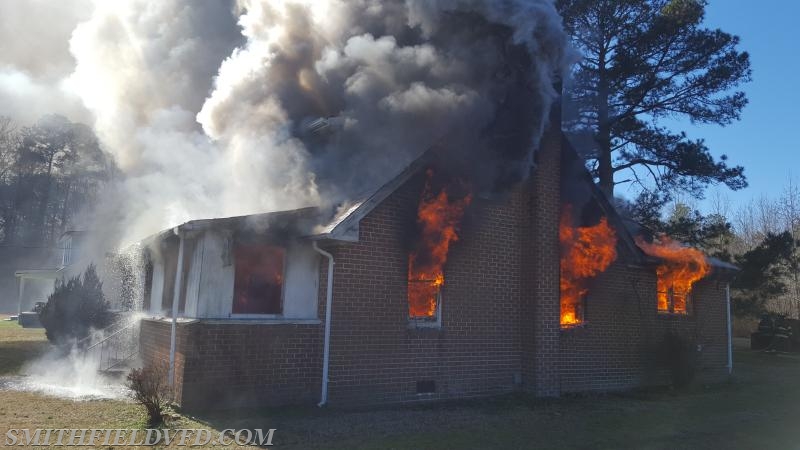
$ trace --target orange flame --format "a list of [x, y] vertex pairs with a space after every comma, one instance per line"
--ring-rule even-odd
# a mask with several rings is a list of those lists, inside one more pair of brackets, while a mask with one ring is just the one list
[[574, 227], [572, 223], [571, 205], [565, 205], [562, 211], [559, 230], [559, 238], [561, 246], [560, 265], [560, 303], [561, 307], [560, 320], [561, 325], [574, 325], [582, 322], [581, 301], [588, 291], [586, 281], [607, 269], [617, 256], [616, 249], [617, 238], [615, 232], [609, 225], [605, 217], [601, 218], [598, 224], [588, 227]]
[[636, 243], [645, 253], [662, 259], [663, 263], [656, 268], [657, 278], [658, 311], [669, 311], [669, 297], [672, 293], [673, 305], [673, 312], [680, 313], [686, 313], [687, 298], [691, 291], [693, 284], [708, 275], [711, 270], [710, 266], [703, 253], [696, 249], [683, 246], [664, 235], [660, 235], [657, 243], [650, 243], [645, 241], [640, 237], [636, 237]]
[[413, 318], [433, 317], [436, 312], [438, 294], [444, 283], [443, 267], [447, 259], [450, 244], [458, 240], [458, 226], [466, 209], [471, 202], [473, 196], [469, 195], [459, 199], [450, 199], [445, 187], [437, 194], [432, 193], [431, 182], [434, 170], [428, 169], [427, 179], [418, 208], [417, 222], [421, 229], [421, 235], [409, 257], [408, 274], [408, 294], [409, 316]]

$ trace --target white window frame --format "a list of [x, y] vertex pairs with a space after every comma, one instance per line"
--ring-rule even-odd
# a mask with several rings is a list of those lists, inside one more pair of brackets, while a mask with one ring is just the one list
[[[414, 328], [441, 328], [442, 324], [442, 314], [443, 296], [442, 292], [445, 285], [441, 285], [437, 293], [435, 313], [434, 317], [412, 317], [409, 313], [408, 317], [409, 327]], [[406, 294], [406, 312], [408, 309], [408, 297]], [[408, 283], [412, 283], [416, 281], [409, 280]]]

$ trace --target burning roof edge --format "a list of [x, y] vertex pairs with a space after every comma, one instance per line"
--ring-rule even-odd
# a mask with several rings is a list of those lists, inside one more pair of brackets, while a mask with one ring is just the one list
[[368, 196], [351, 204], [349, 208], [343, 208], [328, 224], [321, 227], [313, 234], [306, 237], [316, 240], [327, 239], [349, 241], [358, 241], [358, 228], [360, 220], [364, 217], [419, 171], [435, 160], [436, 156], [435, 148], [433, 147], [424, 152], [397, 175]]
[[[431, 147], [423, 153], [396, 176], [367, 197], [352, 203], [349, 208], [344, 208], [326, 225], [319, 228], [316, 233], [306, 237], [317, 240], [326, 239], [349, 241], [357, 241], [359, 221], [415, 174], [434, 161], [437, 156], [436, 147]], [[634, 258], [635, 263], [642, 264], [651, 264], [658, 261], [647, 255], [636, 245], [632, 235], [628, 231], [617, 211], [594, 182], [590, 173], [584, 166], [583, 179], [591, 189], [592, 197], [596, 200], [614, 228], [618, 230], [625, 247]], [[578, 154], [563, 132], [562, 135], [562, 158], [579, 158]]]
[[[342, 207], [325, 225], [319, 226], [311, 233], [302, 234], [298, 237], [315, 240], [329, 239], [354, 242], [358, 240], [359, 222], [364, 217], [409, 179], [436, 159], [437, 155], [436, 148], [430, 147], [392, 179], [371, 193]], [[238, 228], [285, 219], [311, 219], [324, 217], [325, 212], [321, 207], [312, 206], [303, 208], [221, 218], [192, 220], [152, 235], [139, 242], [143, 244], [166, 238], [181, 230], [190, 231], [213, 228]], [[662, 259], [648, 255], [637, 245], [630, 229], [625, 223], [626, 219], [622, 217], [614, 206], [596, 184], [590, 172], [584, 166], [582, 172], [583, 181], [590, 187], [592, 197], [598, 204], [614, 229], [618, 231], [620, 240], [633, 258], [635, 264], [652, 265], [660, 263]], [[731, 277], [740, 271], [738, 267], [730, 263], [705, 255], [708, 261], [714, 269], [711, 276]], [[580, 157], [566, 136], [562, 131], [562, 160], [573, 160]]]
[[320, 208], [315, 206], [312, 206], [290, 210], [286, 210], [263, 213], [217, 218], [191, 220], [158, 232], [143, 239], [138, 243], [147, 244], [165, 239], [181, 231], [197, 231], [215, 228], [240, 229], [255, 228], [271, 223], [282, 221], [303, 220], [313, 219], [322, 214]]
[[[641, 228], [641, 224], [621, 216], [614, 205], [610, 201], [595, 182], [589, 170], [584, 168], [583, 175], [591, 189], [592, 195], [608, 218], [609, 222], [618, 232], [621, 239], [625, 246], [636, 259], [639, 264], [646, 265], [653, 265], [661, 263], [662, 259], [645, 253], [635, 242], [631, 228], [626, 225], [626, 221], [634, 223]], [[710, 277], [729, 278], [735, 276], [741, 269], [732, 264], [705, 254], [706, 261], [713, 267]], [[562, 135], [562, 158], [579, 158], [579, 154], [563, 132]]]
[[[710, 264], [714, 270], [710, 276], [719, 275], [732, 276], [742, 270], [738, 266], [723, 260], [704, 254], [707, 261]], [[622, 219], [629, 234], [645, 234], [648, 239], [657, 234], [643, 225], [629, 218], [624, 218]], [[656, 263], [663, 261], [663, 260], [655, 256], [647, 256]], [[637, 230], [643, 233], [636, 233]]]
[[713, 270], [709, 276], [711, 277], [715, 277], [729, 278], [734, 276], [742, 270], [738, 266], [716, 258], [706, 255], [705, 256], [707, 261], [711, 266]]
[[[581, 173], [582, 179], [589, 187], [592, 197], [596, 202], [607, 218], [612, 227], [617, 231], [618, 236], [625, 248], [634, 259], [634, 263], [643, 265], [655, 263], [657, 261], [645, 253], [637, 246], [633, 237], [617, 210], [597, 185], [588, 169], [581, 163], [582, 168]], [[562, 131], [562, 172], [566, 164], [563, 162], [571, 162], [580, 158], [578, 153], [565, 134]]]
[[[358, 222], [411, 177], [435, 159], [435, 153], [433, 147], [423, 153], [397, 175], [389, 181], [370, 193], [357, 200], [341, 206], [338, 212], [323, 225], [318, 226], [311, 233], [301, 233], [299, 237], [307, 239], [318, 240], [327, 239], [347, 241], [358, 241]], [[220, 218], [192, 220], [176, 226], [166, 229], [142, 239], [140, 243], [147, 244], [164, 239], [172, 235], [177, 231], [192, 231], [216, 227], [239, 227], [248, 222], [261, 222], [279, 219], [284, 217], [321, 218], [325, 217], [325, 209], [315, 206], [305, 208]]]

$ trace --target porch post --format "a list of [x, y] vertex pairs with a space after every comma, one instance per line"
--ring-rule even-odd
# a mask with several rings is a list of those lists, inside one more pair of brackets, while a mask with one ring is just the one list
[[177, 227], [175, 231], [179, 238], [178, 260], [177, 261], [173, 295], [172, 310], [171, 339], [170, 344], [169, 367], [168, 380], [169, 386], [174, 386], [176, 339], [176, 333], [179, 302], [181, 290], [183, 266], [184, 242], [184, 235]]

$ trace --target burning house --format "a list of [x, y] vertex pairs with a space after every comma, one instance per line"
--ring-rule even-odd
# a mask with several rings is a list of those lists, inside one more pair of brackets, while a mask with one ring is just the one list
[[654, 363], [653, 350], [668, 330], [684, 336], [695, 344], [702, 378], [720, 381], [731, 369], [727, 282], [735, 268], [670, 242], [634, 233], [599, 190], [560, 131], [552, 128], [543, 136], [530, 177], [498, 195], [475, 190], [468, 181], [448, 172], [448, 165], [440, 153], [432, 149], [388, 182], [330, 218], [315, 208], [222, 219], [191, 221], [147, 240], [144, 307], [149, 317], [142, 321], [140, 354], [146, 363], [169, 365], [179, 404], [191, 409], [219, 405], [309, 404], [360, 405], [460, 398], [524, 391], [547, 397], [573, 392], [620, 390], [667, 382], [666, 372]]
[[[711, 379], [725, 376], [730, 365], [726, 301], [728, 267], [632, 230], [599, 191], [559, 129], [558, 87], [574, 59], [553, 0], [465, 1], [239, 1], [231, 12], [216, 1], [186, 9], [160, 2], [146, 19], [102, 7], [75, 38], [82, 84], [102, 142], [116, 153], [126, 175], [120, 201], [104, 201], [103, 234], [125, 242], [185, 218], [227, 217], [188, 221], [141, 241], [142, 257], [125, 258], [141, 267], [138, 278], [123, 270], [124, 292], [142, 296], [129, 303], [143, 306], [139, 354], [145, 364], [167, 365], [178, 402], [186, 408], [297, 403], [374, 404], [469, 397], [519, 391], [548, 396], [571, 392], [617, 390], [666, 381], [664, 372], [652, 364], [653, 348], [668, 330], [695, 341], [702, 374]], [[105, 35], [123, 16], [130, 18], [118, 43]], [[143, 66], [128, 70], [132, 60]]]

